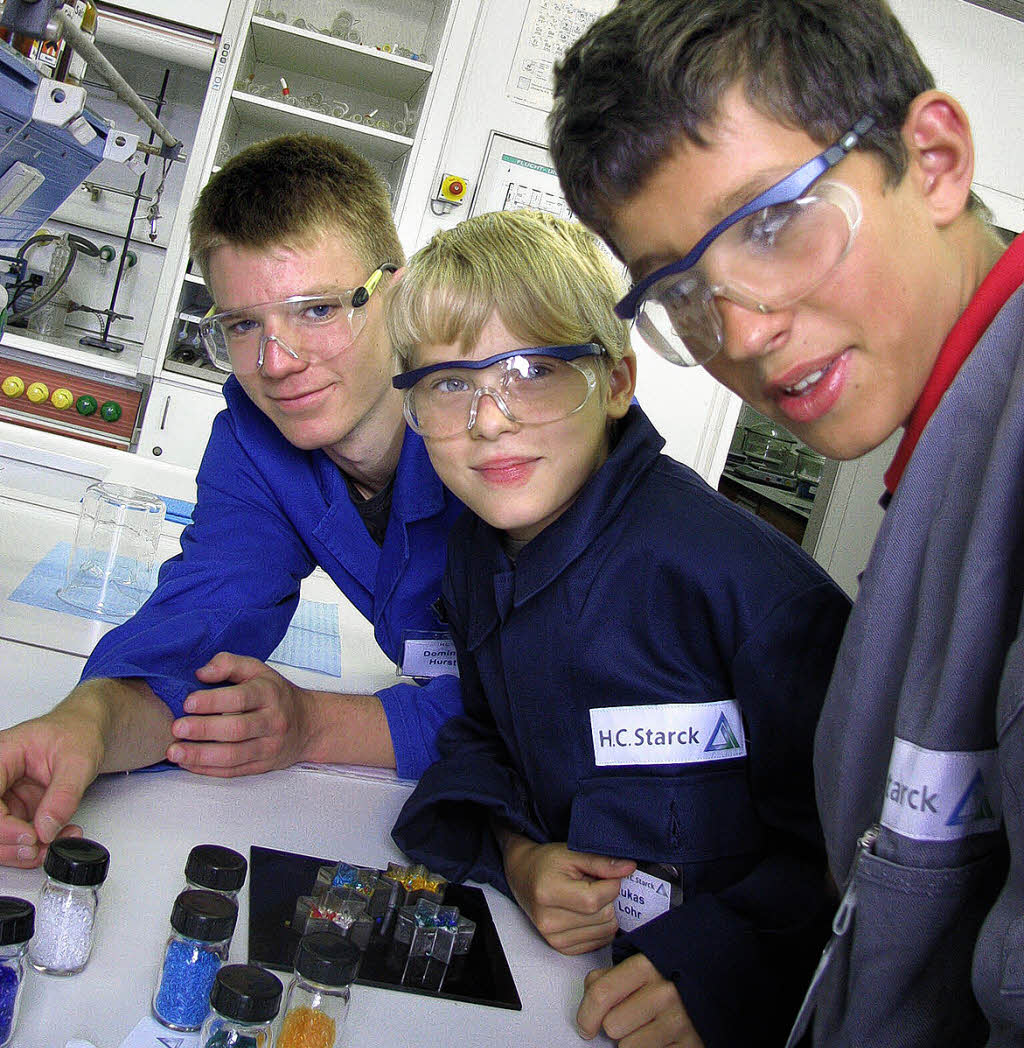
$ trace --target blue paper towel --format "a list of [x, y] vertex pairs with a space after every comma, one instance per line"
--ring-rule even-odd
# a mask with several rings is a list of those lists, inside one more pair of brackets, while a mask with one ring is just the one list
[[[336, 605], [301, 599], [283, 640], [269, 657], [268, 661], [338, 676], [341, 671], [340, 641]], [[68, 604], [57, 597], [57, 589], [64, 584], [65, 570], [71, 547], [65, 542], [57, 545], [37, 564], [10, 596], [9, 600], [67, 614], [117, 624], [125, 620], [91, 613]]]
[[192, 522], [192, 518], [195, 507], [195, 503], [190, 502], [165, 496], [160, 496], [166, 507], [165, 518], [176, 523], [187, 525]]

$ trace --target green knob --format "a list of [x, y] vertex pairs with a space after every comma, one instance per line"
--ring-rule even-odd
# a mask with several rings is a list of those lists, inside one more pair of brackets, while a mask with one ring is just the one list
[[116, 256], [115, 249], [109, 245], [102, 245], [99, 250], [99, 258], [104, 262], [111, 262]]
[[116, 402], [112, 401], [108, 401], [103, 403], [100, 409], [101, 416], [105, 421], [113, 423], [119, 420], [122, 414], [122, 407]]
[[96, 412], [98, 406], [97, 401], [92, 395], [81, 395], [76, 402], [76, 409], [78, 413], [84, 416], [89, 416]]

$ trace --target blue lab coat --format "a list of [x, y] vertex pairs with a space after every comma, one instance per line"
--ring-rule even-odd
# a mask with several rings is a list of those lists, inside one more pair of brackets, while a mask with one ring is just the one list
[[[282, 638], [298, 603], [300, 582], [319, 565], [370, 623], [380, 648], [397, 663], [401, 661], [405, 631], [444, 630], [432, 606], [439, 594], [448, 533], [463, 507], [438, 481], [419, 435], [406, 431], [395, 480], [390, 518], [382, 548], [372, 540], [351, 499], [342, 473], [323, 451], [301, 451], [287, 442], [269, 419], [255, 407], [232, 376], [223, 388], [228, 409], [217, 416], [197, 477], [198, 499], [193, 521], [181, 534], [182, 553], [163, 564], [155, 592], [134, 617], [102, 638], [85, 666], [82, 679], [142, 677], [178, 717], [186, 694], [201, 687], [193, 672], [220, 650], [266, 659]], [[443, 722], [462, 709], [458, 678], [448, 674], [421, 685], [403, 681], [378, 692], [390, 729], [399, 775], [414, 778], [436, 757], [436, 733]]]
[[[786, 537], [716, 493], [693, 471], [659, 453], [664, 441], [635, 404], [609, 457], [567, 511], [509, 561], [497, 531], [468, 513], [452, 532], [444, 597], [458, 651], [466, 714], [447, 723], [438, 740], [442, 759], [427, 770], [400, 815], [392, 836], [407, 854], [452, 878], [490, 882], [508, 893], [500, 851], [489, 826], [492, 816], [536, 841], [566, 842], [574, 850], [680, 866], [683, 903], [615, 941], [615, 959], [640, 950], [673, 982], [707, 1048], [782, 1043], [826, 937], [832, 901], [814, 798], [811, 755], [814, 730], [850, 602], [817, 565]], [[596, 766], [590, 709], [696, 703], [736, 699], [746, 732], [747, 757], [687, 764]]]

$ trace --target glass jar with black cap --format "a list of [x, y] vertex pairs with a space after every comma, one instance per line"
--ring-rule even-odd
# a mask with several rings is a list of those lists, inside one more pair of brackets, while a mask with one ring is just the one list
[[211, 844], [201, 844], [191, 848], [184, 870], [187, 889], [199, 889], [219, 892], [234, 901], [246, 878], [247, 870], [247, 861], [241, 854], [229, 848]]
[[35, 932], [29, 948], [29, 961], [35, 969], [48, 974], [71, 975], [84, 969], [91, 953], [96, 911], [99, 901], [99, 889], [107, 875], [110, 857], [107, 849], [97, 842], [82, 838], [59, 838], [49, 845], [43, 866], [46, 877], [36, 905]]
[[0, 1048], [4, 1048], [12, 1042], [17, 1022], [18, 1011], [25, 970], [24, 958], [34, 930], [34, 906], [29, 902], [18, 897], [4, 896], [0, 898]]
[[283, 1010], [284, 1017], [276, 1044], [278, 1048], [336, 1048], [340, 1045], [349, 1006], [350, 986], [356, 974], [361, 955], [357, 946], [337, 931], [312, 932], [300, 940], [294, 960], [295, 973], [289, 983]]
[[223, 966], [217, 973], [210, 996], [211, 1011], [203, 1025], [198, 1042], [200, 1048], [269, 1048], [272, 1040], [271, 1026], [280, 1009], [283, 987], [279, 979], [270, 972], [258, 966], [236, 964]]
[[199, 1030], [208, 1013], [210, 996], [217, 972], [227, 959], [230, 942], [237, 918], [237, 906], [235, 901], [215, 892], [200, 890], [186, 890], [177, 896], [171, 914], [171, 933], [166, 943], [163, 962], [152, 1004], [153, 1014], [158, 1021], [174, 1030], [189, 1031]]

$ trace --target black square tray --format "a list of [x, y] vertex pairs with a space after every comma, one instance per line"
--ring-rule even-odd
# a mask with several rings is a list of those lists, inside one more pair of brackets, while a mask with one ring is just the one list
[[[477, 923], [469, 953], [445, 966], [434, 960], [420, 959], [415, 973], [406, 971], [406, 963], [389, 942], [374, 938], [364, 953], [356, 983], [521, 1011], [522, 1005], [484, 894], [479, 888], [449, 883], [445, 889], [444, 904], [457, 906], [460, 913]], [[338, 862], [251, 845], [249, 868], [249, 962], [290, 973], [300, 936], [290, 928], [298, 896], [311, 894], [319, 867]]]

